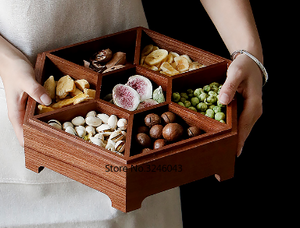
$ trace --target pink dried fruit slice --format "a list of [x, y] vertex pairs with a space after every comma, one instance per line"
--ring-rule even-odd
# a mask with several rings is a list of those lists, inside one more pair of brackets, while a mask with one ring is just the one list
[[129, 77], [128, 82], [125, 84], [136, 90], [140, 96], [140, 100], [142, 101], [152, 98], [153, 89], [151, 81], [147, 78], [143, 76], [139, 75], [136, 75]]
[[147, 99], [143, 101], [138, 105], [137, 109], [147, 108], [148, 107], [158, 104], [158, 102], [152, 99]]
[[140, 96], [136, 90], [129, 86], [121, 84], [118, 84], [114, 86], [112, 95], [114, 104], [115, 104], [120, 107], [126, 109], [130, 111], [132, 111], [136, 110], [140, 102]]

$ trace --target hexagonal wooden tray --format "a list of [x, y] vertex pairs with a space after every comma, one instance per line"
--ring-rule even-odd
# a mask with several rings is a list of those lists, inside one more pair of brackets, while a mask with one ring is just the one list
[[[233, 177], [237, 142], [237, 105], [235, 100], [226, 107], [226, 124], [222, 123], [181, 106], [171, 101], [172, 92], [192, 88], [200, 87], [215, 81], [222, 83], [225, 81], [227, 68], [231, 61], [142, 27], [132, 29], [50, 51], [39, 54], [35, 68], [37, 80], [42, 84], [51, 75], [58, 77], [68, 74], [75, 79], [87, 79], [96, 91], [96, 99], [83, 103], [62, 108], [48, 113], [38, 114], [37, 109], [37, 103], [29, 97], [24, 124], [25, 156], [26, 167], [35, 172], [39, 172], [46, 167], [100, 191], [108, 195], [112, 202], [112, 206], [124, 212], [131, 211], [141, 207], [141, 203], [147, 196], [212, 175], [218, 173], [223, 181]], [[124, 155], [117, 154], [50, 126], [46, 123], [50, 119], [56, 119], [62, 122], [69, 120], [78, 115], [84, 116], [90, 110], [116, 115], [120, 118], [126, 118], [128, 122], [127, 136]], [[192, 138], [187, 138], [159, 149], [154, 150], [144, 153], [139, 153], [134, 138], [136, 128], [142, 124], [145, 115], [152, 112], [161, 113], [168, 110], [174, 112], [182, 118], [187, 125], [198, 125], [205, 133]], [[125, 83], [132, 74], [139, 74], [147, 77], [157, 86], [162, 86], [166, 98], [166, 102], [147, 108], [131, 112], [118, 107], [102, 99], [113, 87], [117, 83]], [[154, 44], [169, 51], [174, 51], [180, 54], [187, 54], [195, 61], [205, 64], [206, 67], [171, 77], [166, 76], [154, 71], [139, 66], [140, 52], [146, 44]], [[109, 47], [113, 52], [120, 51], [127, 52], [127, 63], [125, 68], [104, 74], [95, 72], [82, 66], [82, 60], [87, 58], [97, 51]]]

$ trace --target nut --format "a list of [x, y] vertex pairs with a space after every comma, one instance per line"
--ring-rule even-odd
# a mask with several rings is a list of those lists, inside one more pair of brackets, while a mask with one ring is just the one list
[[94, 57], [94, 60], [100, 63], [104, 63], [109, 61], [110, 59], [111, 61], [112, 55], [112, 51], [108, 48], [109, 49], [105, 49], [96, 53]]
[[122, 134], [121, 130], [116, 130], [109, 136], [109, 140], [111, 140], [116, 143], [116, 142], [124, 139], [125, 138], [124, 134]]
[[80, 137], [84, 137], [86, 134], [86, 130], [84, 126], [79, 126], [75, 127], [75, 129], [77, 133], [78, 136]]
[[158, 124], [153, 126], [152, 126], [149, 133], [151, 138], [158, 139], [162, 137], [162, 132], [163, 126]]
[[58, 120], [52, 119], [48, 121], [48, 123], [49, 125], [58, 129], [62, 129], [62, 125], [61, 124]]
[[144, 119], [145, 125], [149, 127], [151, 127], [157, 124], [160, 124], [161, 123], [161, 119], [159, 115], [158, 117], [158, 115], [154, 113], [151, 113], [147, 115], [146, 116]]
[[144, 147], [150, 147], [151, 145], [151, 140], [149, 136], [147, 134], [143, 133], [139, 133], [136, 135], [136, 139], [139, 144], [140, 145]]
[[164, 112], [161, 116], [161, 117], [164, 121], [166, 124], [175, 122], [176, 118], [176, 116], [173, 112], [167, 111], [168, 112]]
[[162, 133], [164, 138], [168, 141], [176, 141], [180, 139], [183, 134], [183, 128], [180, 124], [176, 123], [168, 123], [163, 129]]
[[102, 120], [100, 118], [93, 116], [89, 116], [87, 117], [86, 117], [85, 121], [87, 125], [94, 127], [97, 127], [101, 125], [102, 124]]
[[63, 125], [63, 129], [66, 130], [66, 128], [70, 126], [70, 127], [74, 128], [73, 124], [70, 122], [64, 122]]
[[196, 126], [192, 126], [188, 128], [187, 131], [188, 136], [191, 137], [197, 136], [201, 134], [201, 132], [200, 128], [199, 128]]
[[118, 119], [116, 115], [111, 115], [108, 119], [108, 120], [107, 124], [112, 128], [110, 129], [115, 130], [117, 126], [117, 123]]
[[66, 132], [73, 135], [77, 135], [76, 131], [75, 130], [72, 126], [67, 126], [65, 130], [65, 132]]
[[165, 146], [166, 143], [164, 139], [158, 139], [156, 140], [155, 141], [153, 147], [153, 149], [158, 149], [164, 146]]
[[148, 134], [149, 132], [149, 128], [145, 126], [140, 126], [139, 128], [138, 126], [137, 132], [140, 133], [144, 133]]
[[117, 123], [118, 128], [121, 130], [126, 130], [127, 126], [127, 120], [123, 118], [120, 118]]
[[119, 141], [117, 141], [115, 145], [115, 151], [119, 152], [120, 153], [124, 152], [125, 148], [125, 142], [121, 140]]
[[71, 122], [72, 122], [73, 125], [77, 126], [84, 125], [85, 124], [85, 120], [82, 116], [78, 116], [74, 118], [73, 118]]
[[108, 123], [109, 115], [108, 115], [104, 113], [100, 113], [102, 114], [98, 114], [97, 117], [101, 119], [104, 124], [107, 124]]

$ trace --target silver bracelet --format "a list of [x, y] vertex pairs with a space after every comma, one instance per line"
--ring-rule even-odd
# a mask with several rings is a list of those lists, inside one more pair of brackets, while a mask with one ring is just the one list
[[268, 74], [265, 68], [261, 62], [254, 56], [245, 50], [236, 50], [238, 51], [234, 51], [231, 55], [231, 59], [234, 60], [238, 54], [244, 54], [246, 55], [254, 61], [258, 66], [261, 70], [263, 74], [264, 80], [263, 86], [267, 83], [268, 79]]

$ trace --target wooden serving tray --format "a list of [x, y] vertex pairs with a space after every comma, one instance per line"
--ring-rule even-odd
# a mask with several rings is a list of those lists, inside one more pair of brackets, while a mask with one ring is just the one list
[[[70, 106], [46, 113], [38, 114], [37, 109], [37, 103], [29, 97], [24, 124], [25, 160], [27, 168], [37, 173], [46, 167], [100, 191], [108, 195], [112, 202], [112, 206], [124, 212], [131, 211], [141, 207], [141, 203], [147, 196], [209, 176], [215, 174], [219, 174], [222, 181], [233, 177], [237, 142], [237, 105], [235, 99], [226, 108], [226, 124], [222, 123], [181, 106], [171, 101], [172, 92], [193, 88], [201, 87], [214, 81], [224, 83], [229, 60], [223, 58], [145, 28], [139, 27], [109, 35], [39, 54], [35, 67], [37, 81], [42, 84], [51, 75], [58, 77], [68, 74], [75, 79], [87, 79], [96, 91], [96, 99]], [[124, 155], [117, 154], [50, 126], [46, 122], [51, 119], [56, 119], [62, 122], [69, 121], [76, 116], [80, 115], [85, 116], [87, 112], [92, 110], [116, 115], [120, 118], [126, 118], [128, 122], [127, 134]], [[192, 138], [187, 138], [159, 149], [154, 150], [144, 153], [139, 153], [134, 137], [137, 127], [141, 125], [146, 114], [154, 112], [161, 113], [169, 110], [180, 116], [186, 125], [195, 125], [202, 129], [205, 133]], [[123, 83], [133, 74], [140, 74], [149, 78], [154, 84], [162, 86], [166, 98], [166, 102], [147, 108], [131, 112], [121, 108], [102, 99], [112, 89], [116, 82]], [[166, 76], [154, 71], [145, 68], [139, 65], [141, 49], [148, 44], [154, 44], [169, 51], [174, 51], [180, 54], [187, 54], [195, 61], [205, 64], [206, 67], [171, 77]], [[97, 51], [109, 47], [113, 52], [120, 51], [127, 52], [127, 63], [125, 68], [104, 74], [95, 72], [82, 66], [82, 60], [87, 58]]]

